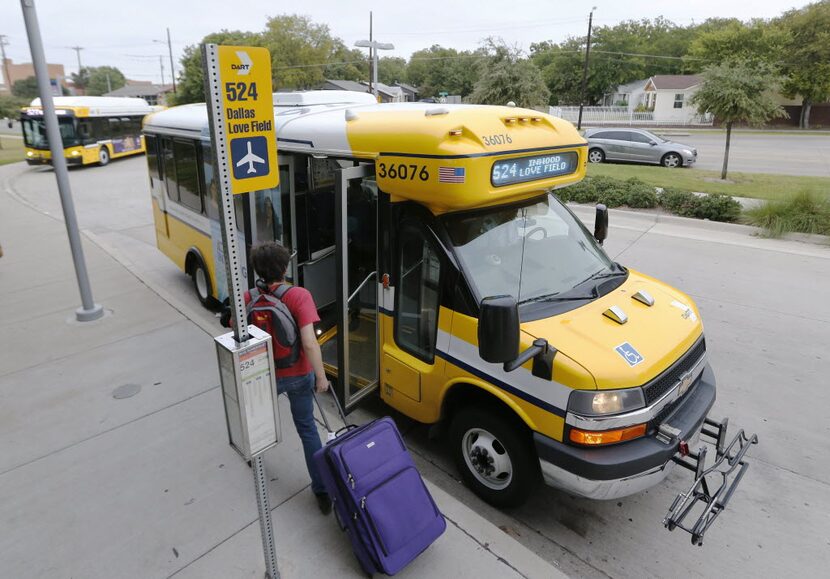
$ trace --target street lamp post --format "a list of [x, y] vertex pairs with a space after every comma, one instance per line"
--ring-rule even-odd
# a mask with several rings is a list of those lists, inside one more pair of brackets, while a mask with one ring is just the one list
[[360, 40], [354, 43], [354, 47], [370, 48], [373, 60], [373, 93], [377, 100], [378, 94], [377, 80], [378, 74], [378, 50], [394, 50], [394, 45], [390, 43], [383, 43], [376, 41], [364, 40]]
[[586, 97], [587, 77], [591, 39], [592, 25], [592, 20], [593, 12], [597, 7], [593, 6], [589, 15], [589, 21], [585, 57], [581, 87], [581, 93], [577, 129], [581, 130], [584, 102]]

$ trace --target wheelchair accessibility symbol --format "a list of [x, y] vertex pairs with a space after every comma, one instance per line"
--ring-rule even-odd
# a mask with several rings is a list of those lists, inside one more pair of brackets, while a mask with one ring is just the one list
[[625, 342], [614, 349], [624, 358], [631, 367], [635, 366], [644, 360], [643, 356], [639, 354], [636, 349], [627, 342]]

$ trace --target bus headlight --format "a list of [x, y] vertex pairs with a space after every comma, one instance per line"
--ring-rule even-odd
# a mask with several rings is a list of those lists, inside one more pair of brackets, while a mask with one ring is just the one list
[[71, 156], [79, 156], [80, 154], [80, 152], [76, 150], [71, 152]]
[[32, 151], [27, 151], [27, 156], [32, 157], [34, 155]]
[[622, 390], [592, 391], [575, 390], [569, 395], [568, 410], [578, 415], [608, 415], [621, 413], [643, 408], [645, 404], [642, 388], [631, 388]]

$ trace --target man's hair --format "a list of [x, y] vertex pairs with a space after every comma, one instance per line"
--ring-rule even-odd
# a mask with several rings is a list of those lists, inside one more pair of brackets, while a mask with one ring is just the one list
[[251, 262], [256, 273], [260, 277], [267, 283], [280, 282], [284, 280], [284, 276], [290, 261], [290, 253], [286, 248], [277, 242], [270, 241], [257, 244], [251, 249]]

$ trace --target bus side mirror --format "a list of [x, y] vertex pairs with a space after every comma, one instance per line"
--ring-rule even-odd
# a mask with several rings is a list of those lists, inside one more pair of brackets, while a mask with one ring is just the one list
[[484, 361], [494, 363], [507, 363], [517, 358], [519, 349], [519, 322], [518, 307], [515, 297], [508, 295], [485, 297], [480, 303], [480, 308], [478, 324], [478, 335], [479, 355]]
[[608, 208], [603, 204], [597, 204], [596, 209], [594, 233], [594, 237], [601, 246], [608, 235]]

